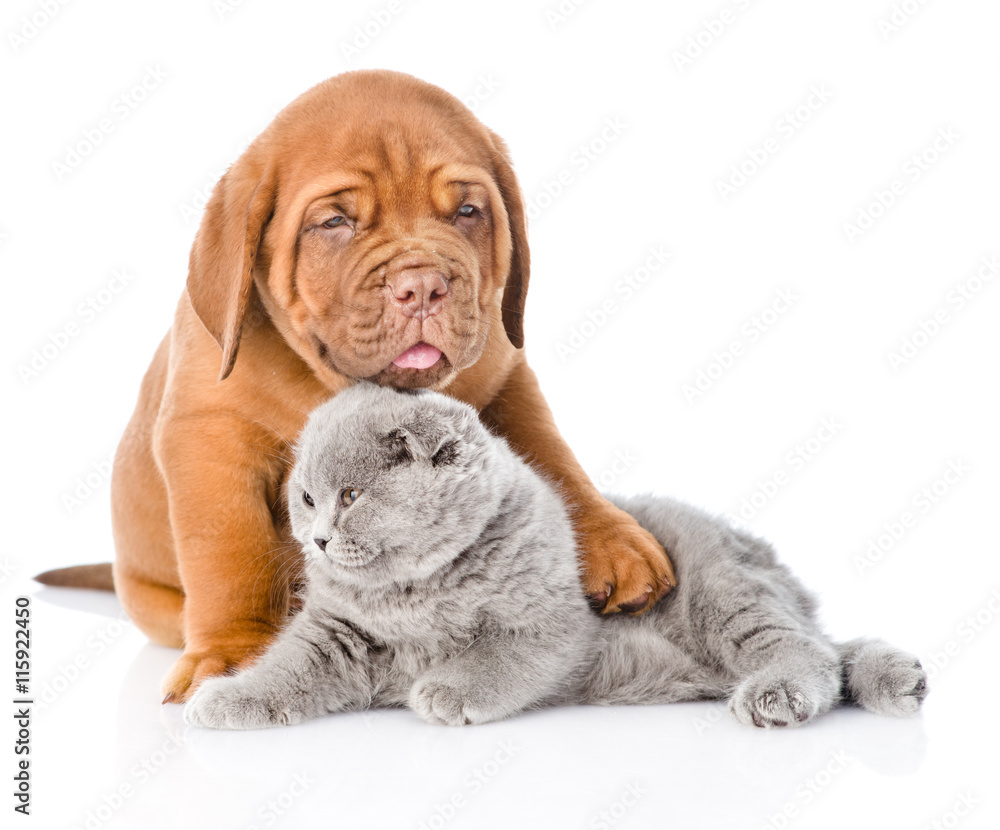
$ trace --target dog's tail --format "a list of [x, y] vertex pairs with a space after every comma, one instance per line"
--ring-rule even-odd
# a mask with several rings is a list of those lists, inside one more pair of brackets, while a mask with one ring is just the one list
[[40, 583], [51, 586], [83, 588], [110, 591], [115, 591], [111, 563], [94, 564], [73, 566], [46, 571], [33, 578]]

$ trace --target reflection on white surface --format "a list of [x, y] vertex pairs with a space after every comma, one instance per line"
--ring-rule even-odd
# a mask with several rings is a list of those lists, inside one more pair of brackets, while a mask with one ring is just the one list
[[[967, 731], [973, 728], [986, 741], [990, 725], [969, 708], [959, 673], [978, 670], [972, 652], [934, 685], [923, 715], [911, 720], [891, 720], [853, 709], [839, 709], [798, 730], [764, 731], [738, 726], [720, 703], [641, 707], [578, 707], [532, 712], [502, 723], [458, 729], [426, 725], [408, 711], [379, 711], [332, 716], [292, 727], [250, 732], [218, 732], [185, 726], [179, 706], [161, 706], [158, 683], [179, 652], [151, 645], [130, 625], [99, 652], [100, 634], [117, 619], [118, 605], [107, 595], [47, 588], [34, 593], [35, 642], [59, 643], [63, 652], [40, 660], [35, 673], [39, 690], [83, 653], [88, 659], [78, 678], [45, 707], [37, 719], [35, 820], [45, 827], [199, 828], [304, 827], [392, 828], [603, 827], [640, 828], [921, 827], [948, 811], [966, 793], [985, 798], [995, 781], [996, 765], [983, 745], [981, 764]], [[997, 813], [984, 802], [963, 819], [963, 827], [988, 827]]]

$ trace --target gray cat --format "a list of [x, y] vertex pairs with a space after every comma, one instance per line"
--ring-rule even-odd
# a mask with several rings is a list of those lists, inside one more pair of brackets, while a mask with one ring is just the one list
[[689, 506], [662, 497], [615, 499], [670, 551], [680, 585], [647, 615], [600, 617], [589, 608], [582, 592], [570, 517], [557, 492], [483, 425], [471, 407], [430, 391], [401, 392], [360, 383], [315, 410], [302, 434], [287, 490], [291, 527], [305, 554], [307, 583], [304, 605], [257, 663], [233, 675], [205, 680], [187, 705], [184, 718], [193, 725], [237, 729], [289, 724], [333, 712], [377, 706], [407, 706], [431, 723], [458, 725], [491, 722], [537, 706], [563, 704], [639, 704], [726, 698], [737, 721], [761, 727], [797, 726], [843, 700], [885, 715], [915, 714], [926, 694], [926, 676], [917, 658], [874, 639], [835, 644], [817, 626], [814, 601], [765, 542]]

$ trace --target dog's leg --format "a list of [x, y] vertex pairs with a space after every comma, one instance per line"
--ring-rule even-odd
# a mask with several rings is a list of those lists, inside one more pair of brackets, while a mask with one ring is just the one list
[[278, 452], [247, 454], [245, 446], [262, 446], [268, 439], [257, 426], [239, 418], [225, 418], [214, 412], [208, 417], [191, 416], [163, 426], [156, 450], [170, 494], [170, 517], [184, 597], [184, 653], [168, 674], [162, 687], [167, 702], [184, 702], [202, 679], [248, 664], [267, 647], [288, 612], [288, 579], [298, 572], [298, 547], [282, 542], [269, 507], [280, 504], [281, 463]]
[[179, 589], [169, 586], [155, 583], [137, 576], [120, 566], [116, 566], [114, 579], [116, 593], [125, 611], [136, 625], [154, 642], [171, 648], [183, 648], [184, 640], [182, 628], [184, 597]]
[[483, 419], [505, 437], [516, 451], [559, 487], [572, 513], [585, 571], [585, 589], [594, 604], [607, 612], [619, 611], [640, 612], [647, 610], [675, 584], [673, 568], [661, 545], [629, 515], [604, 499], [587, 476], [559, 433], [533, 372], [524, 359], [522, 353], [495, 399], [482, 410]]
[[168, 496], [161, 472], [153, 455], [152, 434], [158, 403], [162, 396], [168, 354], [164, 340], [145, 378], [137, 407], [116, 451], [110, 488], [112, 518], [116, 555], [113, 570], [114, 590], [131, 620], [153, 641], [172, 648], [183, 648], [183, 593], [177, 567], [172, 535], [167, 524]]

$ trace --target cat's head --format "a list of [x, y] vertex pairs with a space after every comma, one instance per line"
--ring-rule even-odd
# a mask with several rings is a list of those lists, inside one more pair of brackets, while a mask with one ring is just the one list
[[404, 391], [359, 382], [314, 410], [301, 434], [295, 452], [296, 460], [288, 481], [287, 497], [293, 534], [301, 544], [310, 568], [319, 568], [338, 579], [358, 584], [405, 582], [426, 577], [449, 563], [475, 540], [498, 507], [510, 455], [500, 441], [483, 428], [474, 409], [454, 399], [426, 390]]

